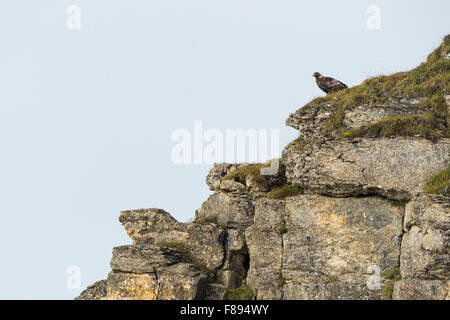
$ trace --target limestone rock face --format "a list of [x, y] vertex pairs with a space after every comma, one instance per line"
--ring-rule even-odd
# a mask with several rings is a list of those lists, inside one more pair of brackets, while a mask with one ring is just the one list
[[450, 198], [448, 197], [433, 195], [417, 196], [410, 202], [406, 206], [404, 225], [405, 232], [402, 243], [401, 262], [400, 269], [403, 280], [396, 283], [393, 297], [397, 299], [433, 299], [447, 297], [447, 293], [449, 289], [450, 267], [449, 259], [450, 249], [449, 241], [450, 239]]
[[[119, 219], [134, 244], [114, 248], [107, 278], [88, 287], [77, 299], [207, 299], [227, 299], [237, 296], [244, 298], [297, 300], [302, 299], [450, 299], [450, 198], [446, 196], [425, 194], [425, 184], [437, 172], [450, 167], [449, 117], [441, 93], [450, 108], [450, 95], [442, 90], [444, 75], [427, 80], [424, 93], [439, 89], [440, 94], [413, 100], [404, 98], [398, 90], [410, 80], [404, 72], [388, 79], [380, 78], [372, 79], [370, 93], [362, 86], [347, 89], [308, 104], [290, 115], [285, 123], [299, 131], [299, 138], [284, 148], [281, 160], [266, 164], [215, 164], [206, 177], [206, 183], [213, 192], [195, 213], [195, 221], [188, 223], [179, 222], [163, 209], [143, 209], [122, 211]], [[341, 132], [397, 115], [403, 115], [370, 127], [389, 126], [380, 134], [371, 132], [374, 137], [345, 139]], [[428, 59], [441, 59], [438, 66], [444, 66], [447, 60], [449, 39], [447, 35], [443, 46]], [[416, 120], [421, 123], [424, 134], [405, 137]], [[395, 91], [382, 91], [394, 81], [400, 81]], [[405, 96], [410, 96], [418, 85], [405, 91]], [[356, 105], [361, 101], [377, 101], [377, 103]], [[426, 128], [428, 121], [436, 123]], [[274, 172], [274, 162], [279, 164]]]
[[[312, 192], [276, 200], [250, 190], [232, 191], [219, 189], [198, 208], [194, 223], [180, 223], [164, 210], [158, 209], [129, 210], [121, 213], [120, 220], [134, 244], [114, 248], [111, 263], [111, 271], [106, 279], [89, 287], [76, 299], [227, 299], [227, 290], [244, 286], [250, 288], [256, 299], [379, 299], [391, 296], [395, 299], [449, 299], [449, 215], [450, 199], [444, 196], [416, 194], [410, 201], [390, 200], [376, 192], [370, 195], [346, 196], [342, 194], [319, 195]], [[400, 269], [401, 279], [388, 276]]]
[[313, 195], [302, 195], [282, 201], [261, 201], [255, 207], [255, 224], [245, 232], [251, 258], [247, 284], [254, 289], [257, 299], [379, 299], [381, 287], [375, 290], [368, 289], [367, 284], [368, 277], [367, 270], [372, 265], [378, 266], [382, 271], [398, 267], [402, 232], [403, 207], [386, 200], [375, 197], [342, 199]]
[[449, 216], [450, 198], [443, 196], [423, 194], [423, 184], [426, 179], [449, 164], [449, 141], [445, 139], [435, 142], [419, 138], [363, 139], [347, 141], [322, 138], [299, 149], [291, 145], [286, 148], [283, 155], [283, 170], [288, 182], [301, 186], [306, 193], [277, 200], [248, 183], [222, 179], [229, 170], [236, 170], [236, 165], [217, 164], [208, 175], [207, 180], [216, 190], [196, 212], [195, 221], [191, 223], [180, 223], [163, 209], [145, 209], [122, 211], [119, 218], [134, 245], [115, 247], [111, 261], [111, 271], [106, 279], [88, 287], [77, 299], [228, 299], [228, 289], [245, 287], [251, 290], [255, 299], [379, 299], [389, 297], [396, 299], [449, 299]]
[[434, 280], [406, 279], [396, 282], [393, 297], [397, 300], [450, 300], [450, 291], [449, 293], [450, 281]]
[[282, 285], [279, 283], [282, 278], [283, 242], [282, 229], [284, 225], [284, 209], [285, 205], [284, 201], [268, 200], [264, 200], [256, 202], [255, 211], [255, 224], [246, 230], [245, 235], [250, 257], [250, 262], [247, 280], [247, 285], [252, 288], [257, 299], [283, 299]]
[[196, 211], [196, 221], [201, 220], [216, 219], [217, 223], [228, 227], [239, 228], [252, 225], [253, 223], [254, 210], [252, 198], [220, 191], [213, 194], [202, 204], [201, 208]]
[[[423, 109], [416, 106], [421, 100], [396, 99], [380, 105], [361, 105], [346, 111], [345, 109], [343, 123], [350, 129], [378, 121], [387, 117], [405, 114], [419, 114], [424, 113]], [[290, 115], [286, 121], [286, 125], [298, 130], [303, 135], [309, 137], [316, 136], [320, 136], [325, 126], [326, 122], [330, 120], [333, 116], [337, 107], [335, 103], [328, 103], [326, 104], [321, 104], [305, 106]]]
[[311, 192], [340, 197], [376, 194], [399, 200], [409, 200], [415, 195], [423, 191], [423, 183], [437, 171], [449, 165], [450, 161], [450, 139], [443, 139], [435, 143], [425, 139], [399, 138], [390, 139], [386, 138], [375, 139], [365, 138], [350, 140], [333, 140], [323, 139], [299, 149], [294, 146], [288, 146], [284, 151], [284, 157], [286, 161], [286, 174], [288, 182], [298, 185]]
[[243, 193], [227, 192], [220, 190], [210, 196], [196, 212], [196, 221], [200, 222], [205, 221], [212, 221], [226, 229], [224, 246], [225, 254], [224, 264], [221, 269], [217, 274], [217, 277], [220, 282], [231, 288], [235, 288], [241, 285], [247, 274], [246, 264], [248, 263], [248, 254], [244, 236], [245, 229], [253, 224], [254, 206], [252, 197]]

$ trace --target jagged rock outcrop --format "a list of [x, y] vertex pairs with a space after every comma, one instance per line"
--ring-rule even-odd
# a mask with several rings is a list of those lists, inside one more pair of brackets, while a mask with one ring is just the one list
[[399, 138], [360, 138], [349, 140], [339, 140], [323, 138], [301, 147], [293, 145], [287, 147], [284, 151], [284, 157], [286, 161], [286, 175], [288, 182], [299, 185], [305, 189], [317, 193], [341, 197], [348, 196], [378, 194], [392, 199], [403, 200], [409, 200], [415, 195], [423, 192], [424, 182], [440, 169], [445, 168], [450, 162], [450, 139], [442, 139], [436, 142], [421, 138]]
[[204, 224], [182, 223], [175, 220], [170, 214], [163, 210], [159, 209], [141, 209], [141, 210], [122, 211], [119, 219], [122, 224], [135, 245], [160, 244], [167, 246], [176, 246], [184, 250], [189, 253], [189, 257], [196, 263], [203, 264], [209, 269], [213, 270], [219, 267], [223, 261], [224, 252], [223, 248], [224, 232], [220, 227], [214, 224]]
[[[347, 128], [356, 128], [366, 124], [375, 122], [388, 117], [407, 114], [422, 114], [426, 111], [416, 105], [421, 101], [418, 99], [390, 99], [382, 104], [367, 104], [359, 105], [353, 108], [344, 111], [342, 121]], [[301, 108], [289, 115], [286, 121], [286, 125], [298, 130], [306, 137], [316, 137], [320, 136], [328, 121], [332, 120], [336, 111], [336, 104], [332, 102], [328, 102], [324, 104], [320, 103], [311, 105], [306, 108]]]
[[134, 244], [114, 248], [110, 272], [107, 278], [88, 287], [77, 299], [287, 299], [450, 299], [450, 199], [448, 195], [450, 168], [449, 90], [448, 85], [450, 39], [447, 35], [442, 45], [428, 57], [427, 62], [411, 71], [367, 80], [362, 84], [313, 101], [290, 115], [286, 123], [299, 131], [300, 137], [285, 148], [273, 174], [262, 174], [272, 164], [215, 164], [205, 179], [207, 184], [213, 192], [195, 213], [195, 220], [190, 223], [177, 222], [166, 210], [146, 209], [123, 211], [119, 219]]
[[79, 295], [81, 296], [76, 297], [75, 300], [99, 300], [103, 299], [106, 295], [106, 280], [100, 280], [89, 286]]

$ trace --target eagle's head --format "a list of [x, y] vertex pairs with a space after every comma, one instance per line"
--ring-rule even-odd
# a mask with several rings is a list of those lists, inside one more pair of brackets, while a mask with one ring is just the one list
[[321, 74], [319, 72], [315, 72], [313, 75], [313, 77], [317, 78], [321, 77]]

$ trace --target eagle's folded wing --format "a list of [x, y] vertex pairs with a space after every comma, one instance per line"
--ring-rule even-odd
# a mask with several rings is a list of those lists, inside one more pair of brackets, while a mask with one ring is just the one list
[[334, 88], [347, 88], [347, 85], [346, 85], [338, 80], [337, 80], [333, 78], [326, 78], [327, 82], [329, 87]]

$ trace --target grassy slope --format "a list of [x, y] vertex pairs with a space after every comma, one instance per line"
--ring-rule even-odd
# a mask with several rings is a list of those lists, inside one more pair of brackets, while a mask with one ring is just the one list
[[447, 167], [447, 168], [439, 171], [428, 180], [426, 181], [425, 186], [425, 193], [432, 194], [440, 194], [450, 196], [450, 167]]
[[359, 105], [370, 104], [382, 104], [391, 99], [408, 98], [427, 98], [419, 105], [428, 111], [425, 115], [401, 116], [386, 118], [379, 122], [355, 129], [344, 134], [345, 139], [360, 136], [372, 136], [379, 137], [396, 135], [397, 136], [406, 136], [421, 135], [429, 138], [444, 137], [449, 137], [450, 133], [446, 119], [448, 111], [444, 96], [450, 94], [450, 61], [443, 58], [442, 54], [450, 53], [450, 35], [446, 35], [442, 44], [429, 55], [426, 61], [416, 68], [407, 72], [401, 72], [386, 76], [379, 76], [367, 79], [360, 85], [318, 98], [312, 101], [306, 106], [330, 103], [336, 105], [336, 111], [333, 118], [326, 124], [324, 132], [325, 136], [332, 131], [345, 129], [343, 122], [345, 110]]

